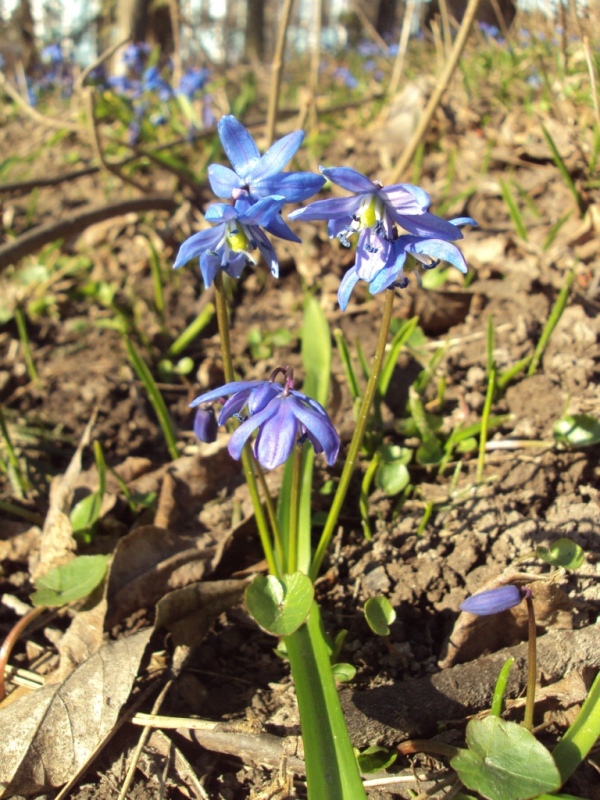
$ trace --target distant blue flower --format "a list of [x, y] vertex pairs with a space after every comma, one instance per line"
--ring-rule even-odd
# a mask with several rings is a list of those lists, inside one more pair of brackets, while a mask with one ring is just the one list
[[253, 205], [241, 208], [221, 203], [211, 204], [205, 214], [205, 219], [215, 225], [211, 228], [195, 234], [183, 242], [173, 268], [179, 268], [193, 258], [199, 258], [201, 272], [206, 287], [210, 286], [220, 268], [233, 277], [239, 278], [245, 266], [249, 263], [256, 263], [250, 252], [258, 248], [265, 259], [273, 275], [278, 278], [279, 266], [275, 252], [272, 246], [261, 227], [266, 227], [280, 211], [284, 203], [284, 198], [278, 195], [265, 198]]
[[[211, 165], [208, 170], [208, 177], [213, 191], [218, 197], [237, 200], [244, 197], [253, 202], [272, 195], [281, 195], [286, 202], [298, 202], [306, 199], [319, 191], [325, 181], [321, 176], [306, 172], [286, 172], [282, 171], [298, 150], [304, 138], [304, 131], [296, 131], [287, 135], [272, 145], [265, 154], [261, 155], [252, 137], [245, 127], [232, 115], [226, 115], [219, 121], [218, 130], [222, 146], [232, 165], [233, 170], [221, 165]], [[275, 235], [295, 241], [300, 241], [282, 220], [280, 220], [280, 231], [272, 230]]]
[[122, 60], [125, 65], [134, 72], [139, 75], [142, 71], [151, 49], [150, 45], [144, 42], [139, 42], [128, 45], [123, 52], [122, 56]]
[[122, 75], [109, 76], [107, 83], [109, 87], [117, 94], [131, 99], [135, 99], [141, 96], [142, 92], [142, 86], [139, 80]]
[[173, 90], [166, 80], [162, 76], [158, 67], [152, 66], [145, 70], [142, 77], [142, 91], [153, 91], [157, 93], [159, 98], [162, 102], [166, 102], [173, 94]]
[[[374, 228], [367, 228], [360, 235], [357, 247], [355, 264], [345, 273], [338, 290], [338, 301], [341, 309], [345, 310], [352, 292], [359, 280], [368, 282], [370, 294], [376, 294], [394, 286], [404, 287], [409, 283], [404, 271], [407, 255], [413, 256], [425, 269], [435, 268], [442, 260], [454, 266], [463, 273], [467, 273], [467, 267], [464, 257], [458, 248], [446, 240], [424, 236], [403, 235], [390, 239], [379, 236]], [[453, 238], [457, 239], [462, 236], [457, 226], [466, 224], [477, 225], [471, 218], [458, 218], [446, 223], [455, 227], [456, 232]]]
[[348, 68], [344, 67], [339, 67], [333, 72], [333, 77], [340, 80], [349, 88], [356, 88], [359, 83], [358, 79], [354, 76]]
[[63, 62], [63, 55], [61, 45], [58, 43], [54, 43], [43, 48], [41, 52], [41, 59], [44, 64], [50, 64], [57, 66]]
[[[257, 431], [253, 450], [257, 461], [266, 469], [273, 469], [287, 460], [296, 444], [308, 439], [313, 446], [316, 453], [324, 452], [328, 464], [332, 465], [338, 456], [340, 439], [325, 410], [318, 402], [293, 388], [293, 377], [290, 370], [277, 369], [268, 381], [245, 381], [233, 382], [203, 394], [196, 398], [190, 406], [194, 407], [229, 396], [220, 413], [218, 423], [222, 425], [233, 416], [243, 422], [232, 434], [228, 447], [231, 456], [236, 459], [240, 458], [245, 445], [253, 433]], [[275, 377], [280, 371], [285, 373], [284, 385], [275, 382]], [[247, 414], [246, 418], [242, 413], [245, 408]]]
[[193, 68], [186, 71], [181, 77], [176, 93], [184, 96], [191, 100], [197, 92], [199, 92], [206, 84], [210, 73], [208, 69]]
[[195, 415], [193, 427], [195, 435], [201, 442], [208, 443], [214, 442], [217, 436], [218, 424], [213, 407], [205, 408], [198, 407]]
[[322, 174], [331, 181], [354, 193], [350, 196], [316, 201], [306, 207], [292, 212], [288, 217], [293, 220], [328, 220], [329, 237], [338, 237], [344, 245], [349, 246], [348, 236], [367, 228], [373, 228], [384, 238], [393, 238], [394, 222], [413, 235], [434, 237], [447, 240], [463, 238], [453, 225], [427, 211], [431, 202], [429, 195], [419, 187], [408, 184], [396, 184], [384, 188], [379, 182], [374, 182], [356, 170], [347, 167], [327, 168], [319, 167]]
[[495, 614], [509, 609], [519, 604], [526, 595], [529, 590], [522, 590], [518, 587], [514, 585], [506, 585], [501, 587], [481, 592], [466, 599], [460, 606], [460, 610], [465, 611], [480, 616]]

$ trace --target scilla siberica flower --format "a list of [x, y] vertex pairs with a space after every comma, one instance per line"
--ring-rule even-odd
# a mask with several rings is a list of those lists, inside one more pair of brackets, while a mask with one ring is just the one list
[[[252, 434], [257, 431], [253, 449], [255, 457], [261, 466], [269, 470], [281, 465], [287, 460], [296, 444], [308, 439], [313, 446], [316, 453], [324, 453], [328, 464], [332, 465], [338, 456], [340, 439], [325, 410], [318, 402], [293, 388], [293, 370], [277, 368], [267, 381], [235, 381], [201, 395], [192, 402], [191, 407], [196, 407], [228, 396], [219, 415], [218, 424], [222, 425], [232, 417], [242, 420], [241, 424], [232, 434], [228, 447], [230, 454], [234, 459], [239, 460], [244, 446]], [[275, 379], [279, 373], [284, 373], [284, 384], [276, 383]], [[245, 408], [246, 416], [242, 413]]]
[[266, 227], [275, 215], [279, 213], [284, 203], [284, 198], [280, 196], [270, 196], [240, 210], [234, 206], [221, 203], [210, 204], [204, 216], [208, 222], [215, 223], [213, 227], [193, 235], [182, 244], [173, 268], [179, 268], [193, 258], [199, 258], [200, 268], [206, 289], [210, 286], [220, 268], [232, 277], [239, 278], [245, 266], [249, 263], [256, 263], [251, 252], [258, 247], [275, 278], [279, 273], [279, 266], [275, 252], [272, 246], [261, 227]]
[[479, 616], [484, 616], [499, 613], [509, 609], [519, 604], [528, 593], [532, 594], [528, 588], [521, 589], [513, 584], [507, 585], [481, 592], [466, 599], [460, 606], [460, 610], [468, 612]]

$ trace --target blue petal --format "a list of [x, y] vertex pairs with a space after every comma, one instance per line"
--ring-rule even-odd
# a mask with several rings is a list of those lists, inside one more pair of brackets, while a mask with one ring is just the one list
[[473, 219], [469, 217], [461, 217], [450, 220], [450, 223], [454, 225], [459, 227], [465, 225], [470, 225], [474, 227], [478, 227], [478, 223]]
[[208, 169], [208, 177], [213, 193], [218, 197], [229, 199], [234, 189], [238, 189], [243, 187], [244, 183], [234, 171], [223, 165], [213, 164]]
[[400, 213], [413, 214], [420, 214], [426, 211], [429, 207], [431, 203], [431, 199], [427, 193], [419, 187], [408, 184], [398, 184], [385, 187], [379, 192], [380, 196], [386, 205]]
[[317, 201], [304, 208], [295, 210], [288, 215], [289, 219], [294, 220], [310, 221], [315, 220], [326, 220], [343, 218], [349, 220], [360, 205], [362, 198], [359, 196], [351, 196], [343, 198], [335, 198]]
[[279, 276], [279, 264], [275, 250], [263, 232], [257, 227], [252, 227], [251, 230], [257, 245], [264, 259], [268, 266], [273, 277], [278, 278]]
[[347, 167], [324, 168], [320, 167], [321, 173], [332, 182], [346, 189], [355, 193], [375, 193], [379, 187], [363, 174], [351, 168]]
[[268, 224], [263, 223], [263, 227], [270, 233], [275, 236], [282, 239], [295, 242], [300, 243], [301, 239], [291, 230], [280, 214], [276, 214]]
[[369, 292], [374, 295], [381, 292], [389, 288], [401, 277], [406, 257], [405, 250], [400, 250], [394, 262], [390, 264], [380, 271], [369, 284]]
[[218, 133], [224, 150], [236, 172], [244, 181], [260, 158], [260, 153], [251, 135], [241, 123], [232, 115], [227, 115], [220, 120], [218, 126]]
[[254, 445], [254, 454], [259, 463], [266, 469], [273, 469], [284, 463], [292, 452], [299, 433], [299, 428], [295, 413], [294, 400], [292, 396], [281, 397], [270, 403], [268, 409], [272, 406], [277, 410], [265, 423], [261, 425]]
[[239, 213], [239, 218], [242, 223], [253, 226], [264, 225], [269, 223], [275, 215], [279, 213], [286, 199], [279, 195], [263, 198], [248, 208], [243, 213]]
[[388, 240], [383, 239], [378, 236], [372, 228], [366, 228], [361, 233], [357, 244], [355, 268], [360, 279], [368, 282], [372, 281], [379, 272], [387, 266], [389, 258], [392, 253], [392, 243]]
[[509, 609], [519, 604], [524, 596], [519, 587], [512, 585], [506, 585], [501, 587], [485, 591], [467, 598], [460, 606], [460, 610], [482, 616], [498, 613]]
[[208, 391], [197, 397], [190, 403], [190, 408], [196, 407], [200, 404], [213, 401], [222, 397], [246, 390], [250, 390], [266, 381], [238, 381], [230, 382], [216, 389]]
[[265, 381], [259, 386], [252, 390], [248, 400], [248, 411], [250, 415], [256, 414], [264, 409], [269, 402], [283, 392], [283, 388], [281, 384], [270, 381]]
[[290, 396], [287, 401], [293, 404], [293, 411], [296, 418], [305, 427], [309, 437], [317, 452], [324, 451], [328, 465], [334, 464], [337, 458], [340, 446], [340, 439], [328, 416], [317, 412], [303, 403], [294, 396]]
[[427, 255], [434, 259], [446, 261], [455, 267], [465, 275], [468, 270], [467, 264], [461, 251], [454, 245], [448, 242], [438, 239], [423, 239], [423, 240], [413, 243], [407, 245], [405, 250], [409, 253], [415, 253]]
[[250, 395], [256, 389], [247, 389], [236, 392], [229, 397], [223, 405], [219, 417], [219, 425], [223, 425], [233, 416], [239, 413], [247, 403]]
[[221, 225], [213, 228], [209, 228], [193, 235], [186, 240], [180, 247], [177, 257], [173, 266], [176, 269], [185, 264], [193, 258], [200, 257], [205, 250], [215, 248], [223, 235]]
[[205, 288], [209, 288], [214, 280], [216, 275], [219, 270], [224, 251], [223, 250], [214, 252], [205, 250], [200, 257], [200, 269], [205, 287]]
[[322, 176], [307, 172], [287, 172], [266, 177], [258, 182], [253, 181], [251, 188], [252, 194], [261, 197], [274, 194], [283, 195], [288, 203], [293, 202], [300, 202], [307, 199], [318, 192], [326, 182]]
[[206, 220], [210, 222], [225, 222], [237, 219], [239, 215], [237, 209], [228, 204], [222, 203], [211, 203], [204, 214]]
[[228, 447], [229, 453], [234, 459], [239, 460], [244, 446], [254, 431], [267, 422], [273, 416], [277, 413], [279, 405], [277, 401], [272, 401], [262, 410], [251, 416], [236, 429], [232, 435]]
[[459, 228], [447, 221], [428, 212], [412, 215], [403, 215], [392, 210], [390, 212], [395, 221], [402, 227], [410, 233], [419, 236], [440, 238], [449, 241], [464, 238]]
[[245, 253], [230, 253], [228, 264], [222, 269], [230, 276], [236, 279], [239, 279], [244, 269], [248, 264], [249, 260]]
[[338, 302], [342, 311], [345, 311], [349, 301], [350, 296], [359, 279], [355, 266], [347, 271], [340, 284], [338, 291]]
[[285, 136], [273, 144], [261, 158], [253, 169], [249, 178], [253, 184], [260, 182], [266, 178], [282, 171], [293, 157], [301, 145], [304, 138], [304, 131], [298, 130]]

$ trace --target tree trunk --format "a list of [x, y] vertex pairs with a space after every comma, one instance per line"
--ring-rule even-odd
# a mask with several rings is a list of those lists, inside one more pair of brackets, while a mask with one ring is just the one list
[[247, 0], [246, 12], [245, 43], [244, 57], [246, 61], [253, 63], [259, 62], [263, 60], [265, 52], [265, 37], [264, 33], [265, 29], [264, 0]]

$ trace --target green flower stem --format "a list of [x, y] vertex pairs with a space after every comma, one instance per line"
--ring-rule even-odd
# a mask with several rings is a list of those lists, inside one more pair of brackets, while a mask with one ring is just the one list
[[526, 600], [528, 615], [528, 676], [527, 685], [526, 702], [523, 725], [528, 730], [532, 732], [535, 703], [536, 681], [537, 677], [536, 632], [536, 626], [535, 615], [532, 597], [527, 595]]
[[280, 571], [284, 572], [283, 566], [285, 562], [283, 546], [276, 510], [269, 490], [267, 484], [265, 476], [259, 464], [250, 450], [253, 472], [258, 478], [263, 493], [264, 501], [272, 531], [275, 547], [275, 553], [278, 565], [281, 567]]
[[587, 755], [600, 736], [600, 672], [596, 677], [578, 715], [552, 753], [556, 764], [559, 770], [563, 783], [568, 779]]
[[[260, 540], [270, 573], [277, 576], [279, 572], [275, 558], [273, 548], [252, 462], [253, 458], [248, 444], [247, 445], [243, 448], [241, 460], [244, 474], [250, 493]], [[234, 382], [235, 378], [231, 353], [228, 307], [221, 271], [218, 271], [214, 281], [215, 289], [215, 300], [217, 319], [220, 336], [224, 375], [226, 383]]]
[[367, 800], [345, 722], [332, 671], [329, 650], [323, 630], [318, 605], [313, 603], [308, 619], [297, 631], [284, 639], [295, 685], [299, 708], [307, 776], [308, 800]]
[[394, 290], [387, 290], [386, 295], [382, 321], [376, 350], [366, 390], [361, 404], [356, 426], [351, 442], [338, 487], [334, 498], [311, 565], [310, 576], [314, 582], [318, 574], [345, 500], [366, 429], [371, 406], [377, 390], [379, 378], [381, 372], [393, 308]]
[[286, 574], [293, 574], [298, 569], [298, 538], [300, 506], [300, 498], [301, 494], [303, 473], [302, 469], [303, 459], [303, 445], [298, 445], [294, 448], [293, 457], [292, 482], [291, 482], [290, 505], [289, 524], [287, 542], [287, 565]]

